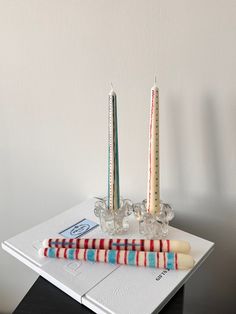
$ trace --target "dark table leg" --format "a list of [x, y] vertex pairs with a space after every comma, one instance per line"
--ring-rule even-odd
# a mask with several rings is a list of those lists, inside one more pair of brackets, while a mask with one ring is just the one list
[[[90, 314], [95, 313], [83, 305], [79, 303], [56, 287], [46, 280], [41, 277], [39, 277], [12, 314], [54, 314], [52, 313], [61, 314]], [[161, 314], [183, 314], [184, 287], [182, 287], [172, 298], [165, 307], [161, 310]]]
[[162, 314], [182, 314], [184, 309], [184, 286], [178, 290], [178, 291], [165, 306], [159, 313]]
[[72, 298], [59, 289], [43, 278], [39, 277], [18, 306], [12, 314], [54, 314], [52, 313], [61, 314], [90, 314], [94, 312], [89, 309]]

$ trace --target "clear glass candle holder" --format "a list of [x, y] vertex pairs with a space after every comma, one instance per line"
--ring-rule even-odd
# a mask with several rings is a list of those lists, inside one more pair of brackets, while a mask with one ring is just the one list
[[97, 198], [95, 205], [94, 213], [100, 220], [100, 224], [102, 231], [111, 235], [120, 234], [124, 233], [128, 231], [129, 227], [128, 217], [133, 213], [133, 205], [131, 201], [127, 199], [120, 198], [120, 208], [115, 210], [110, 209], [108, 208], [108, 204], [107, 197], [103, 198]]
[[160, 201], [160, 212], [157, 214], [150, 214], [147, 210], [147, 200], [144, 200], [140, 203], [133, 204], [133, 208], [134, 214], [139, 224], [139, 233], [148, 239], [160, 239], [164, 238], [168, 235], [169, 227], [169, 223], [174, 217], [174, 211], [170, 204]]

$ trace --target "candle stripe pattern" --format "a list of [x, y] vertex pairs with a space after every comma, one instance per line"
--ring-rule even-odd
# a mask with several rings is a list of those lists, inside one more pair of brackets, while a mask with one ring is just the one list
[[160, 193], [159, 170], [159, 91], [156, 85], [151, 90], [151, 100], [150, 113], [149, 136], [149, 143], [148, 176], [147, 202], [147, 211], [152, 214], [157, 214], [160, 210]]
[[119, 165], [118, 142], [118, 137], [117, 114], [117, 98], [115, 92], [112, 90], [109, 94], [109, 106], [108, 129], [108, 136], [109, 140], [108, 147], [108, 208], [112, 210], [116, 210], [120, 208], [120, 200], [119, 177]]
[[[42, 256], [54, 258], [62, 258], [72, 260], [81, 260], [93, 262], [103, 262], [111, 264], [116, 264], [149, 267], [154, 268], [179, 269], [188, 269], [192, 267], [194, 262], [191, 256], [179, 253], [167, 252], [152, 252], [134, 251], [100, 250], [92, 249], [50, 248], [44, 248], [39, 251], [39, 254]], [[177, 262], [178, 259], [180, 259], [181, 263]]]
[[189, 253], [190, 249], [190, 245], [187, 241], [169, 240], [157, 240], [135, 239], [120, 239], [116, 238], [112, 239], [103, 239], [105, 238], [97, 239], [82, 239], [84, 238], [76, 239], [67, 239], [54, 238], [50, 239], [46, 239], [42, 242], [44, 247], [59, 248], [68, 248], [99, 249], [114, 250], [137, 251], [164, 252], [168, 252]]

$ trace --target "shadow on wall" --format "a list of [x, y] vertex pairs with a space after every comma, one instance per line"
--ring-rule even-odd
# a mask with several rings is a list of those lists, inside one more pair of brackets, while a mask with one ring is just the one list
[[[206, 192], [202, 197], [194, 195], [186, 184], [191, 181], [188, 177], [187, 171], [184, 163], [185, 157], [185, 146], [183, 142], [184, 135], [182, 132], [183, 115], [179, 108], [178, 104], [173, 102], [168, 104], [168, 115], [171, 121], [173, 128], [171, 133], [172, 141], [174, 140], [174, 147], [176, 163], [178, 168], [177, 179], [178, 187], [170, 193], [166, 192], [166, 199], [170, 200], [174, 206], [176, 216], [173, 225], [186, 231], [200, 236], [214, 242], [216, 246], [214, 251], [205, 264], [201, 267], [196, 276], [193, 276], [187, 285], [185, 291], [185, 302], [184, 313], [235, 313], [235, 309], [236, 273], [235, 269], [236, 261], [236, 252], [234, 243], [236, 234], [236, 200], [231, 200], [227, 197], [226, 188], [224, 184], [228, 172], [223, 170], [233, 165], [224, 164], [221, 157], [220, 132], [224, 132], [223, 126], [217, 117], [217, 112], [218, 108], [212, 97], [207, 97], [200, 108], [200, 114], [199, 127], [203, 128], [201, 132], [204, 136], [201, 143], [204, 143], [204, 159], [206, 166], [201, 168], [206, 170], [205, 178], [207, 179]], [[233, 124], [229, 127], [236, 131], [233, 119], [227, 117], [227, 124], [230, 120]], [[235, 141], [233, 138], [236, 132], [233, 132], [231, 141]], [[212, 300], [211, 306], [208, 300]], [[199, 118], [197, 115], [194, 119]], [[234, 164], [236, 160], [232, 160]]]

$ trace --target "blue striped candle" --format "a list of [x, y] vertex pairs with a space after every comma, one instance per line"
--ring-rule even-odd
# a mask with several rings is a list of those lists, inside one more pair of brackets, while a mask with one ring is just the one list
[[115, 250], [83, 249], [61, 248], [41, 248], [39, 251], [39, 255], [42, 256], [54, 258], [59, 258], [81, 260], [92, 262], [102, 262], [112, 264], [116, 264], [138, 266], [148, 267], [155, 268], [178, 269], [189, 269], [193, 267], [194, 263], [192, 256], [186, 254], [170, 252], [155, 252], [133, 251]]

